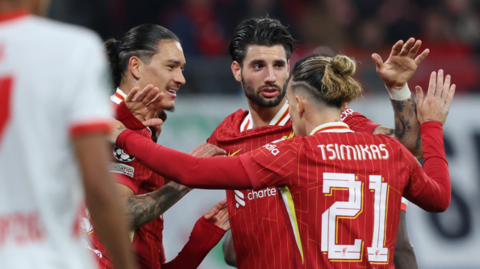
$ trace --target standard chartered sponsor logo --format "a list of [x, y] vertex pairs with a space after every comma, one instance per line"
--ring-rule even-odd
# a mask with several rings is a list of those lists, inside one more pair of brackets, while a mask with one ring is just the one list
[[235, 190], [234, 189], [235, 195], [235, 200], [237, 201], [236, 206], [238, 209], [240, 205], [245, 206], [244, 195], [241, 191]]
[[[274, 187], [270, 188], [268, 188], [260, 190], [251, 190], [247, 192], [247, 199], [249, 200], [260, 199], [269, 196], [273, 196], [277, 195], [277, 189]], [[234, 190], [235, 193], [236, 207], [239, 208], [241, 204], [241, 206], [245, 206], [245, 194], [238, 190]]]

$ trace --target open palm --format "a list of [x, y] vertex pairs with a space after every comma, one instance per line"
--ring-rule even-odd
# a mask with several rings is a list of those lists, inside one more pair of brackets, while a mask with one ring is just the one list
[[410, 38], [405, 44], [402, 40], [398, 41], [392, 48], [391, 54], [387, 60], [384, 63], [381, 56], [375, 53], [372, 57], [376, 65], [377, 72], [382, 80], [389, 89], [398, 89], [402, 88], [413, 75], [415, 72], [419, 64], [426, 58], [429, 53], [429, 49], [425, 49], [422, 53], [415, 57], [421, 46], [422, 42], [418, 39], [416, 42], [414, 38]]

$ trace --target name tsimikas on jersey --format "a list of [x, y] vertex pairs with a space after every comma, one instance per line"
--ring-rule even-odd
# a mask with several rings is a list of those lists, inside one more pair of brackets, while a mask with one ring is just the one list
[[110, 170], [111, 172], [124, 174], [133, 178], [135, 169], [132, 167], [124, 164], [118, 163], [111, 163]]

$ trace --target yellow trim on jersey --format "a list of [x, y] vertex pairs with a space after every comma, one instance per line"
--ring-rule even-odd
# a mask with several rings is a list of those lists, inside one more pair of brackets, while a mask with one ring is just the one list
[[286, 204], [287, 211], [289, 215], [297, 245], [299, 249], [302, 259], [302, 264], [304, 261], [304, 257], [299, 230], [298, 222], [296, 216], [294, 203], [293, 198], [289, 189], [286, 185], [285, 187], [280, 188], [281, 194], [282, 192], [282, 197], [284, 201]]
[[131, 243], [133, 243], [134, 235], [135, 231], [131, 231], [130, 233], [129, 231], [129, 236]]
[[242, 149], [241, 147], [240, 149], [236, 151], [233, 153], [228, 153], [229, 158], [231, 156], [237, 155], [235, 154], [239, 153]]

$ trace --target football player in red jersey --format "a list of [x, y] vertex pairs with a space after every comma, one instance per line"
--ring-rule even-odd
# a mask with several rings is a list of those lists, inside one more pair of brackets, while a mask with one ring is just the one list
[[268, 192], [264, 188], [268, 186], [282, 187], [282, 197], [287, 203], [289, 230], [298, 248], [294, 251], [295, 268], [395, 268], [393, 263], [396, 235], [399, 222], [401, 198], [405, 196], [420, 207], [431, 212], [442, 212], [448, 208], [451, 198], [450, 178], [444, 150], [442, 126], [445, 122], [455, 90], [455, 85], [450, 85], [450, 77], [443, 78], [443, 72], [432, 73], [427, 95], [424, 100], [422, 88], [417, 87], [418, 111], [425, 160], [423, 169], [412, 154], [396, 140], [386, 135], [375, 135], [352, 131], [341, 119], [341, 114], [348, 102], [361, 96], [361, 87], [352, 77], [355, 72], [355, 62], [346, 56], [338, 55], [333, 58], [318, 56], [305, 61], [295, 68], [288, 86], [287, 95], [290, 105], [289, 111], [297, 137], [271, 142], [260, 148], [241, 155], [227, 158], [197, 158], [156, 144], [123, 127], [118, 128], [116, 144], [130, 151], [146, 165], [160, 174], [173, 178], [190, 187], [201, 188], [256, 189], [259, 196]]
[[[270, 142], [292, 134], [292, 127], [288, 111], [289, 104], [284, 97], [286, 81], [289, 74], [289, 58], [293, 48], [293, 40], [287, 29], [277, 20], [266, 18], [252, 18], [241, 22], [231, 38], [229, 50], [233, 61], [231, 67], [234, 77], [243, 87], [249, 107], [249, 111], [239, 110], [227, 117], [216, 129], [207, 141], [227, 151], [229, 155], [240, 154], [254, 150]], [[272, 187], [259, 194], [251, 190], [226, 190], [232, 230], [228, 232], [224, 244], [224, 252], [227, 263], [242, 268], [266, 268], [270, 266], [277, 268], [291, 268], [291, 238], [289, 238], [283, 221], [282, 208], [277, 189]], [[412, 76], [418, 65], [429, 53], [427, 49], [415, 58], [422, 42], [411, 39], [404, 44], [400, 41], [396, 43], [388, 60], [384, 64], [378, 55], [374, 56], [379, 74], [391, 94], [395, 113], [396, 129], [381, 126], [347, 107], [342, 114], [342, 119], [352, 130], [375, 134], [384, 133], [395, 137], [418, 157], [422, 155], [418, 122], [414, 115], [415, 103], [411, 97], [407, 84], [408, 79]], [[403, 210], [398, 243], [398, 251], [396, 259], [398, 268], [416, 268], [416, 261], [406, 228], [405, 213]]]
[[[182, 72], [185, 60], [179, 39], [169, 30], [158, 25], [146, 24], [134, 28], [127, 32], [121, 41], [110, 40], [105, 43], [108, 53], [112, 75], [117, 92], [111, 98], [117, 113], [117, 118], [143, 136], [156, 141], [156, 137], [159, 133], [162, 120], [157, 118], [163, 114], [165, 120], [165, 110], [173, 111], [176, 93], [185, 82]], [[166, 263], [162, 241], [163, 225], [162, 214], [188, 192], [188, 188], [174, 182], [169, 182], [146, 167], [133, 156], [115, 146], [113, 150], [111, 172], [117, 175], [117, 186], [121, 196], [129, 226], [132, 231], [130, 236], [137, 259], [140, 268], [196, 268], [229, 228], [227, 211], [224, 200], [216, 205], [212, 210], [197, 221], [188, 243], [174, 260]], [[91, 247], [97, 255], [99, 268], [112, 268], [111, 260], [86, 219], [85, 223], [93, 245]], [[145, 129], [143, 124], [133, 116], [141, 111], [135, 109], [143, 106], [148, 112], [147, 122], [156, 128]], [[197, 156], [209, 157], [213, 155], [208, 152], [211, 146], [197, 148], [191, 153]], [[139, 88], [145, 89], [139, 93]]]

